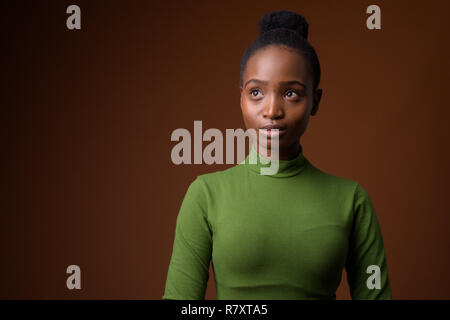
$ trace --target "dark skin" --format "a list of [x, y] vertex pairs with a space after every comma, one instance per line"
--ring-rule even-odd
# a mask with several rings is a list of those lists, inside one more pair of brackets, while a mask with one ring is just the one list
[[[285, 129], [280, 131], [279, 140], [279, 160], [289, 160], [295, 158], [300, 150], [300, 139], [307, 127], [310, 116], [314, 116], [317, 112], [323, 89], [313, 89], [313, 77], [309, 63], [298, 51], [281, 45], [271, 45], [257, 51], [248, 61], [243, 76], [243, 85], [240, 89], [241, 94], [240, 103], [246, 129], [252, 128], [258, 131], [262, 127], [269, 124], [279, 125]], [[271, 147], [270, 138], [266, 143], [264, 138], [264, 143], [259, 143], [259, 152], [270, 157], [271, 153]]]

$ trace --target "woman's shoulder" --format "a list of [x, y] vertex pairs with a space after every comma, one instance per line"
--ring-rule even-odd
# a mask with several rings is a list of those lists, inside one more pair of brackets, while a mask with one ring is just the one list
[[338, 173], [333, 173], [329, 171], [320, 168], [310, 163], [310, 174], [315, 178], [313, 179], [324, 191], [327, 189], [353, 194], [357, 188], [359, 184], [357, 180], [343, 176]]
[[197, 193], [202, 193], [208, 195], [217, 194], [217, 193], [221, 194], [225, 191], [235, 187], [237, 183], [242, 182], [242, 178], [244, 173], [241, 166], [236, 165], [231, 167], [220, 170], [210, 172], [197, 175], [191, 182], [190, 188], [197, 190]]
[[198, 175], [196, 179], [199, 180], [208, 185], [213, 185], [218, 183], [223, 184], [229, 181], [235, 180], [237, 178], [242, 177], [242, 170], [243, 166], [235, 165], [221, 170], [205, 173]]

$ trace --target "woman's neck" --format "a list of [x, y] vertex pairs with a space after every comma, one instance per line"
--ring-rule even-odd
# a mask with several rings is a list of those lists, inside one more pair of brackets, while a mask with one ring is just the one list
[[272, 149], [269, 145], [269, 147], [260, 145], [258, 147], [258, 153], [259, 153], [266, 157], [270, 159], [281, 160], [291, 160], [297, 157], [299, 153], [301, 148], [300, 143], [298, 144], [293, 146], [289, 148], [284, 148], [280, 150], [276, 148]]

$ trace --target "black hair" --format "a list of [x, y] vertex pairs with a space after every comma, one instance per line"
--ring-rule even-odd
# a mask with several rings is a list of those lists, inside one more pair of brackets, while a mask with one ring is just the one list
[[258, 24], [259, 28], [259, 36], [245, 51], [242, 57], [240, 65], [240, 80], [239, 84], [241, 88], [243, 84], [243, 76], [248, 59], [258, 50], [274, 44], [283, 45], [297, 50], [309, 61], [313, 75], [313, 90], [315, 90], [319, 84], [321, 74], [319, 61], [316, 53], [314, 49], [307, 40], [308, 32], [308, 23], [304, 17], [294, 12], [285, 10], [273, 11], [267, 13], [260, 19]]

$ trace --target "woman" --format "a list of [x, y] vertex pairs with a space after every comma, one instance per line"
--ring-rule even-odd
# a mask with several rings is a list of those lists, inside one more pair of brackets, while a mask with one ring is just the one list
[[[392, 299], [381, 229], [368, 194], [357, 182], [331, 175], [316, 168], [304, 157], [300, 138], [307, 128], [310, 115], [316, 115], [322, 92], [318, 87], [320, 79], [320, 67], [316, 53], [307, 41], [308, 25], [303, 16], [284, 10], [265, 14], [259, 23], [260, 35], [242, 56], [240, 82], [242, 112], [247, 129], [278, 128], [278, 171], [271, 175], [260, 175], [261, 169], [271, 158], [271, 143], [259, 143], [259, 152], [253, 147], [244, 162], [225, 170], [198, 176], [189, 187], [178, 214], [172, 255], [169, 267], [163, 299], [204, 299], [211, 259], [213, 267], [217, 299], [334, 299], [345, 267], [352, 299]], [[248, 159], [256, 154], [258, 162], [252, 164]]]

